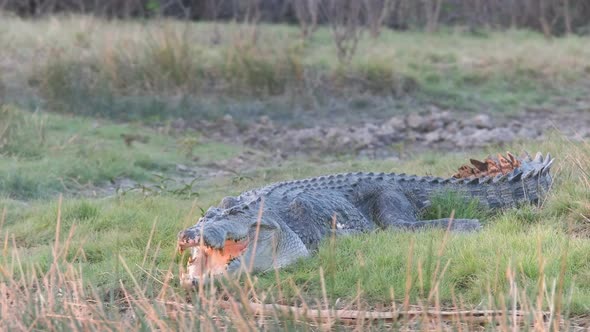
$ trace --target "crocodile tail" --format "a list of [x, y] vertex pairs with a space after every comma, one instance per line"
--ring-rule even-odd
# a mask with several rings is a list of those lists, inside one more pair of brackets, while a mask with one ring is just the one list
[[501, 156], [497, 159], [489, 157], [485, 161], [487, 168], [477, 175], [465, 178], [457, 178], [457, 184], [463, 186], [462, 191], [472, 197], [476, 198], [483, 204], [490, 208], [513, 207], [521, 203], [526, 202], [537, 204], [548, 192], [552, 184], [552, 177], [550, 171], [554, 161], [550, 153], [544, 157], [542, 153], [538, 152], [533, 160], [527, 152], [520, 158], [516, 158], [508, 152], [508, 159]]
[[435, 193], [455, 192], [468, 199], [475, 198], [483, 205], [493, 209], [497, 208], [512, 207], [524, 202], [537, 203], [545, 196], [552, 184], [552, 177], [550, 171], [554, 161], [550, 153], [545, 156], [538, 152], [533, 160], [528, 153], [518, 159], [508, 152], [508, 157], [488, 158], [482, 162], [471, 160], [472, 166], [462, 166], [456, 174], [449, 178], [419, 177], [408, 178], [401, 175], [398, 180], [418, 208], [426, 207], [430, 199]]

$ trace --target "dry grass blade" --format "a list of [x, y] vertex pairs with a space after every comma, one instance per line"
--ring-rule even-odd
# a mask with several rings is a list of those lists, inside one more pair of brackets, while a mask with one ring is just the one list
[[2, 231], [6, 218], [7, 212], [7, 210], [5, 206], [2, 211], [2, 214], [0, 218], [0, 231]]
[[62, 206], [63, 196], [60, 194], [58, 201], [57, 220], [55, 232], [55, 239], [53, 251], [54, 259], [54, 263], [56, 263], [58, 258], [59, 248], [60, 240], [59, 242], [61, 227], [61, 220]]
[[[531, 312], [518, 310], [514, 311], [496, 310], [413, 310], [385, 311], [339, 310], [316, 309], [274, 304], [265, 304], [253, 303], [241, 304], [235, 301], [220, 301], [214, 304], [222, 309], [237, 312], [242, 312], [239, 310], [247, 310], [252, 314], [258, 316], [260, 315], [269, 317], [273, 314], [277, 313], [302, 320], [325, 324], [338, 320], [345, 321], [370, 320], [377, 320], [391, 322], [399, 321], [402, 319], [410, 320], [418, 318], [439, 319], [446, 321], [463, 321], [467, 320], [472, 323], [484, 323], [491, 322], [495, 319], [500, 319], [504, 317], [511, 317], [518, 322], [523, 322], [525, 318], [530, 316]], [[194, 306], [187, 304], [180, 305], [174, 302], [161, 301], [161, 303], [177, 307], [181, 307], [187, 310], [195, 310]], [[546, 320], [549, 315], [547, 312], [534, 312]]]
[[149, 251], [151, 248], [151, 244], [154, 234], [156, 228], [157, 218], [155, 218], [153, 223], [145, 250], [141, 266], [144, 267], [149, 253]]

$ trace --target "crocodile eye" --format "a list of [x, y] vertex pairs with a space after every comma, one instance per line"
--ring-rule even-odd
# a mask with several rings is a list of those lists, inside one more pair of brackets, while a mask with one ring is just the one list
[[209, 219], [214, 217], [220, 214], [220, 212], [218, 208], [212, 207], [211, 208], [207, 210], [208, 211], [204, 214], [203, 218], [207, 218]]
[[236, 215], [244, 213], [244, 211], [240, 208], [231, 208], [233, 209], [229, 209], [228, 212], [229, 215]]
[[238, 205], [239, 201], [238, 199], [234, 197], [229, 196], [223, 198], [220, 204], [220, 208], [225, 209], [229, 209]]

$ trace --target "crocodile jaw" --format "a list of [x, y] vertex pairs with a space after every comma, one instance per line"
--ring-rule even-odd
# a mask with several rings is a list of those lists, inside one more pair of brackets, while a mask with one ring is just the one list
[[181, 251], [187, 248], [191, 248], [191, 257], [188, 259], [186, 272], [181, 273], [181, 283], [186, 287], [190, 287], [201, 281], [205, 280], [209, 277], [214, 277], [226, 273], [229, 264], [242, 256], [247, 249], [249, 244], [249, 238], [239, 240], [235, 240], [229, 239], [225, 241], [223, 248], [219, 249], [213, 248], [204, 244], [193, 243], [189, 244], [184, 243], [180, 248]]

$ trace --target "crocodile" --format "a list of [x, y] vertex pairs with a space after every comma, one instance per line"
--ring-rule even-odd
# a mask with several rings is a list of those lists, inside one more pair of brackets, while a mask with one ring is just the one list
[[420, 220], [420, 214], [428, 206], [433, 195], [449, 192], [453, 192], [468, 200], [476, 199], [483, 208], [496, 209], [515, 207], [522, 203], [538, 203], [545, 196], [552, 183], [550, 169], [554, 160], [549, 153], [545, 157], [539, 152], [534, 159], [527, 154], [517, 158], [508, 152], [508, 157], [488, 158], [484, 161], [471, 160], [472, 166], [462, 166], [456, 174], [448, 178], [388, 173], [361, 172], [329, 175], [299, 180], [280, 182], [245, 192], [236, 197], [224, 197], [218, 207], [210, 207], [194, 226], [187, 228], [178, 234], [178, 251], [190, 250], [187, 267], [181, 276], [181, 283], [186, 286], [198, 285], [215, 276], [233, 274], [239, 271], [257, 272], [283, 267], [312, 254], [323, 240], [330, 236], [352, 234], [390, 228], [409, 230], [417, 230], [429, 227], [446, 228], [452, 231], [476, 231], [482, 227], [478, 219], [452, 219]]

